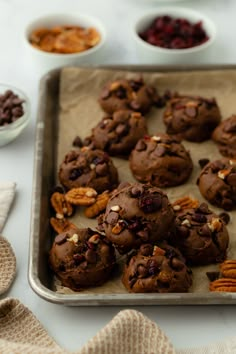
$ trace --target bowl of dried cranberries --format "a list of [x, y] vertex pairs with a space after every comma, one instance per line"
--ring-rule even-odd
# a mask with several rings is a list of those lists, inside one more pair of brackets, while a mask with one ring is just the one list
[[216, 28], [212, 20], [203, 14], [193, 10], [185, 8], [172, 8], [161, 8], [155, 11], [150, 12], [143, 15], [137, 20], [134, 26], [134, 36], [137, 52], [140, 58], [150, 63], [162, 62], [167, 63], [188, 62], [192, 58], [196, 58], [200, 55], [206, 54], [216, 37]]

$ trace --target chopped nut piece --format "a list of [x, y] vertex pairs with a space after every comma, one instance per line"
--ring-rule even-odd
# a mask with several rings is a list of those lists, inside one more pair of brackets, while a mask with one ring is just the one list
[[114, 206], [113, 207], [112, 205], [111, 210], [115, 212], [119, 212], [121, 208], [119, 207], [121, 206], [116, 205]]
[[181, 224], [181, 225], [185, 225], [189, 227], [191, 226], [191, 224], [189, 220], [188, 219], [184, 219]]
[[90, 169], [92, 170], [96, 168], [96, 165], [93, 163], [90, 164]]
[[161, 137], [159, 136], [152, 136], [151, 139], [157, 142], [161, 141]]
[[212, 218], [211, 222], [207, 223], [207, 224], [209, 228], [212, 232], [216, 231], [220, 231], [222, 227], [222, 223], [220, 219], [218, 218]]
[[100, 236], [98, 234], [94, 234], [94, 235], [90, 237], [88, 241], [91, 243], [96, 244], [98, 244], [100, 240]]
[[218, 171], [218, 174], [217, 174], [219, 178], [223, 179], [223, 180], [230, 174], [230, 170], [222, 170]]
[[56, 218], [59, 219], [63, 219], [64, 217], [64, 215], [59, 213], [56, 213]]
[[77, 244], [79, 239], [78, 238], [78, 234], [74, 233], [76, 234], [73, 234], [69, 239], [68, 237], [67, 241], [76, 243]]
[[181, 206], [179, 205], [174, 205], [173, 208], [176, 212], [177, 211], [181, 210]]
[[164, 256], [166, 252], [165, 250], [155, 245], [154, 244], [153, 252], [153, 256], [158, 256], [156, 255]]
[[117, 235], [121, 233], [124, 228], [124, 225], [123, 220], [120, 220], [112, 229], [112, 233]]

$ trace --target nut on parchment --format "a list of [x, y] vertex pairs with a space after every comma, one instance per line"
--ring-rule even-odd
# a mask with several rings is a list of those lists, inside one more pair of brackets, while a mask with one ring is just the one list
[[110, 193], [107, 191], [106, 191], [101, 194], [97, 196], [95, 203], [85, 209], [84, 213], [86, 217], [91, 218], [93, 218], [97, 216], [104, 210], [105, 210], [107, 204], [110, 197]]
[[172, 206], [175, 212], [176, 211], [181, 211], [186, 209], [197, 208], [199, 205], [199, 201], [195, 199], [191, 198], [188, 196], [184, 196], [184, 197], [177, 199], [174, 203], [173, 201]]
[[218, 291], [219, 292], [236, 292], [236, 279], [228, 278], [221, 278], [214, 281], [209, 284], [209, 290], [214, 292]]
[[224, 262], [220, 264], [220, 269], [221, 273], [224, 278], [229, 278], [236, 279], [236, 260], [225, 260]]
[[71, 204], [66, 199], [64, 194], [59, 192], [54, 192], [51, 197], [50, 200], [52, 206], [56, 213], [57, 214], [64, 216], [71, 216], [73, 212], [73, 208]]
[[68, 220], [69, 219], [64, 218], [60, 219], [53, 217], [50, 218], [50, 223], [54, 230], [59, 234], [67, 231], [71, 229], [77, 229], [76, 225], [75, 225]]
[[96, 200], [97, 194], [97, 193], [93, 188], [87, 187], [79, 187], [77, 188], [73, 188], [66, 193], [65, 196], [66, 200], [73, 205], [88, 206], [94, 204]]

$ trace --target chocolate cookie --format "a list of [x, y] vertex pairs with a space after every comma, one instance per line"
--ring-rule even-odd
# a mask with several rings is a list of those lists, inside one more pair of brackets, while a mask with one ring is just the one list
[[229, 237], [227, 229], [224, 222], [215, 214], [209, 209], [207, 203], [203, 203], [197, 208], [187, 209], [177, 214], [176, 221], [176, 234], [170, 241], [178, 248], [186, 259], [187, 262], [192, 265], [204, 265], [213, 263], [222, 262], [226, 257], [226, 253], [229, 242]]
[[65, 157], [63, 162], [61, 163], [59, 171], [59, 179], [62, 185], [68, 189], [87, 186], [95, 189], [99, 193], [106, 190], [112, 190], [117, 186], [118, 182], [118, 172], [108, 154], [100, 150], [93, 150], [85, 147], [80, 150], [73, 150], [68, 153]]
[[236, 161], [226, 158], [222, 158], [222, 159], [210, 162], [203, 168], [197, 182], [201, 193], [210, 203], [226, 210], [232, 210], [236, 205]]
[[120, 253], [124, 253], [128, 252], [132, 249], [138, 248], [143, 243], [153, 243], [157, 241], [167, 239], [174, 226], [174, 219], [175, 217], [173, 209], [169, 202], [167, 195], [158, 188], [153, 186], [136, 183], [128, 184], [125, 186], [113, 193], [107, 205], [105, 213], [103, 217], [103, 227], [107, 237], [114, 245]]
[[153, 104], [158, 103], [159, 97], [154, 87], [145, 84], [142, 78], [128, 79], [130, 80], [122, 79], [118, 79], [115, 81], [107, 83], [103, 89], [101, 94], [99, 98], [99, 102], [101, 106], [104, 111], [110, 114], [114, 113], [116, 111], [121, 110], [132, 109], [130, 110], [141, 112], [145, 114], [149, 111]]
[[140, 293], [148, 293], [153, 292], [162, 293], [187, 292], [192, 284], [192, 271], [186, 266], [185, 261], [180, 252], [176, 249], [168, 245], [166, 245], [159, 247], [148, 244], [145, 244], [140, 247], [140, 251], [129, 260], [124, 270], [122, 281], [129, 292]]
[[104, 236], [88, 228], [86, 229], [70, 230], [64, 233], [57, 235], [50, 251], [49, 259], [51, 267], [57, 276], [61, 281], [63, 286], [65, 286], [77, 291], [83, 288], [100, 285], [108, 280], [116, 262], [114, 248]]
[[113, 156], [117, 156], [128, 155], [135, 145], [140, 138], [144, 136], [147, 132], [147, 127], [145, 118], [141, 114], [141, 113], [128, 110], [120, 110], [122, 111], [117, 111], [111, 115], [104, 117], [92, 131], [91, 140], [95, 147], [102, 150], [106, 151]]
[[170, 100], [167, 105], [166, 109], [164, 113], [164, 122], [166, 126], [166, 131], [168, 134], [175, 135], [179, 139], [183, 139], [195, 142], [200, 142], [209, 139], [211, 136], [212, 132], [221, 121], [221, 114], [215, 99], [208, 99], [200, 97], [176, 97]]
[[217, 126], [212, 135], [212, 139], [217, 143], [220, 153], [224, 156], [232, 158], [236, 158], [236, 115], [232, 115], [232, 116], [225, 120], [221, 122], [221, 124]]
[[135, 178], [139, 181], [145, 183], [149, 182], [153, 185], [160, 187], [167, 187], [180, 185], [188, 179], [193, 169], [193, 164], [189, 152], [187, 152], [182, 144], [166, 134], [158, 134], [154, 136], [146, 136], [138, 141], [130, 156], [130, 168]]

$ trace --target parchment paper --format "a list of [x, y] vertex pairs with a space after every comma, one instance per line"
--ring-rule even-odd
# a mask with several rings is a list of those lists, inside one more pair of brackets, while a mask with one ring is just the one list
[[[228, 118], [231, 114], [236, 113], [236, 70], [179, 72], [163, 73], [141, 73], [94, 69], [66, 68], [61, 71], [60, 94], [60, 102], [58, 152], [57, 166], [59, 166], [67, 152], [72, 149], [72, 141], [78, 134], [82, 139], [89, 135], [91, 130], [104, 115], [97, 101], [102, 88], [107, 81], [123, 77], [128, 78], [135, 77], [141, 74], [146, 82], [156, 87], [161, 95], [167, 89], [190, 95], [199, 95], [210, 98], [215, 96], [221, 111], [223, 119]], [[221, 157], [215, 144], [210, 140], [202, 143], [191, 143], [183, 140], [185, 147], [189, 150], [194, 163], [194, 170], [188, 182], [183, 185], [164, 189], [167, 193], [171, 202], [182, 196], [188, 195], [199, 200], [204, 201], [195, 182], [200, 172], [198, 160], [202, 158], [213, 160]], [[119, 256], [119, 268], [110, 281], [100, 287], [84, 290], [83, 293], [98, 293], [102, 294], [113, 293], [128, 293], [119, 279], [122, 271], [123, 259]], [[207, 271], [219, 270], [218, 264], [199, 267], [192, 267], [193, 273], [193, 284], [189, 292], [208, 292], [209, 281], [206, 275]], [[153, 108], [151, 112], [146, 116], [148, 124], [149, 134], [155, 134], [166, 131], [162, 122], [163, 110]], [[231, 218], [228, 228], [230, 239], [228, 254], [229, 259], [236, 258], [236, 232], [233, 231], [236, 225], [235, 216], [236, 211], [229, 213]], [[120, 181], [134, 181], [129, 168], [128, 161], [113, 157], [114, 164], [118, 169]], [[72, 220], [76, 224], [80, 227], [96, 227], [96, 221], [83, 216], [82, 208]], [[57, 291], [65, 293], [69, 293], [73, 291], [57, 285]], [[210, 206], [218, 215], [223, 209]]]

